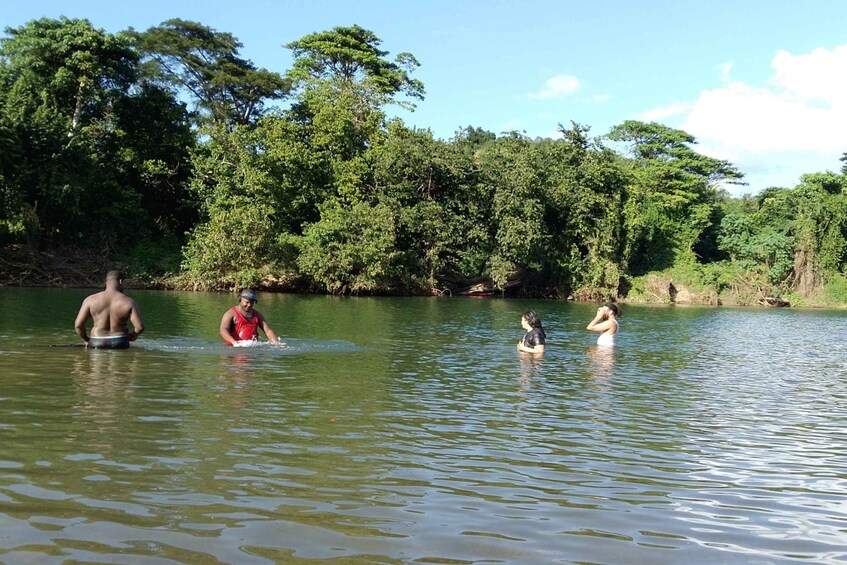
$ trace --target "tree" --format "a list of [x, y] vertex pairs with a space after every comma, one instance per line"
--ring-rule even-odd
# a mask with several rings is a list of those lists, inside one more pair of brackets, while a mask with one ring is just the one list
[[242, 45], [234, 36], [191, 21], [171, 19], [140, 33], [132, 31], [136, 47], [145, 59], [144, 69], [150, 78], [186, 93], [194, 100], [201, 122], [205, 119], [230, 127], [255, 123], [263, 114], [265, 101], [283, 98], [288, 92], [290, 84], [277, 73], [256, 67], [253, 63], [238, 55]]
[[110, 35], [101, 30], [94, 29], [89, 21], [62, 17], [57, 20], [46, 18], [32, 21], [20, 28], [6, 28], [7, 38], [0, 39], [0, 53], [10, 69], [9, 79], [13, 81], [11, 102], [17, 103], [17, 116], [22, 120], [40, 107], [51, 106], [68, 119], [67, 134], [71, 139], [99, 104], [107, 100], [111, 93], [126, 91], [135, 79], [137, 56], [124, 37]]
[[197, 219], [197, 203], [188, 188], [192, 176], [191, 153], [195, 146], [196, 140], [185, 104], [175, 99], [171, 93], [154, 84], [144, 82], [138, 85], [131, 94], [116, 101], [114, 105], [114, 119], [119, 135], [111, 136], [108, 150], [113, 157], [112, 166], [122, 183], [136, 189], [141, 195], [141, 206], [149, 220], [148, 229], [154, 237], [175, 236], [179, 239], [194, 226]]
[[544, 255], [544, 268], [550, 283], [581, 298], [594, 299], [617, 295], [621, 277], [626, 267], [624, 260], [626, 188], [629, 180], [621, 165], [621, 159], [602, 144], [601, 140], [588, 138], [589, 126], [573, 123], [569, 129], [559, 125], [562, 138], [556, 141], [544, 141], [539, 144], [546, 149], [545, 166], [549, 171], [549, 187], [545, 196], [545, 223], [550, 236]]
[[793, 285], [802, 293], [807, 296], [814, 294], [833, 275], [843, 271], [847, 253], [847, 200], [842, 192], [847, 182], [844, 175], [833, 173], [817, 173], [802, 175], [800, 184], [791, 191], [791, 209], [794, 220], [789, 224], [793, 239], [794, 254]]
[[[413, 55], [404, 52], [397, 55], [393, 63], [384, 58], [388, 53], [377, 48], [382, 42], [374, 33], [355, 24], [351, 27], [336, 27], [331, 30], [310, 34], [285, 46], [293, 51], [294, 65], [287, 75], [297, 87], [309, 88], [317, 83], [326, 82], [337, 84], [343, 88], [351, 88], [357, 84], [362, 85], [372, 105], [380, 107], [401, 93], [413, 99], [422, 100], [424, 96], [424, 86], [422, 82], [411, 78], [410, 74], [419, 64]], [[407, 101], [395, 102], [406, 108], [414, 108], [414, 104]]]
[[267, 154], [259, 149], [262, 142], [260, 133], [254, 128], [241, 126], [229, 131], [220, 126], [218, 130], [209, 132], [209, 142], [198, 147], [193, 157], [195, 174], [191, 188], [200, 200], [201, 220], [191, 233], [184, 251], [185, 260], [182, 266], [195, 286], [214, 289], [252, 286], [274, 271], [276, 227], [278, 212], [275, 196], [276, 177]]
[[341, 206], [333, 202], [327, 202], [322, 208], [320, 221], [308, 226], [300, 242], [301, 254], [298, 260], [302, 272], [334, 294], [369, 292], [384, 292], [392, 288], [396, 283], [398, 275], [396, 261], [398, 253], [395, 249], [395, 222], [393, 212], [386, 206], [381, 204], [371, 205], [361, 202], [348, 206]]
[[734, 212], [726, 215], [721, 221], [718, 242], [720, 249], [728, 253], [732, 261], [739, 262], [746, 269], [755, 271], [760, 265], [766, 275], [769, 283], [778, 286], [784, 282], [792, 270], [792, 238], [775, 226], [757, 226], [754, 222], [754, 217], [740, 212]]
[[489, 221], [493, 235], [493, 247], [489, 257], [488, 272], [498, 288], [504, 289], [509, 278], [517, 272], [528, 267], [540, 267], [546, 242], [549, 237], [544, 220], [544, 194], [547, 189], [547, 174], [549, 170], [541, 159], [542, 155], [533, 142], [524, 136], [514, 133], [486, 145], [480, 156], [480, 162], [492, 203], [491, 217]]
[[377, 201], [388, 205], [397, 219], [396, 243], [402, 265], [402, 284], [408, 288], [433, 289], [467, 277], [479, 277], [483, 261], [479, 260], [489, 241], [488, 222], [485, 193], [480, 190], [480, 178], [471, 154], [464, 145], [435, 140], [430, 131], [408, 128], [398, 119], [388, 123], [388, 134], [384, 143], [375, 146], [367, 153], [374, 170], [372, 187], [366, 187], [367, 194]]
[[66, 242], [102, 237], [105, 242], [113, 240], [124, 223], [112, 221], [117, 210], [137, 207], [137, 194], [117, 182], [105, 153], [108, 140], [117, 133], [114, 117], [115, 104], [125, 97], [135, 78], [137, 57], [124, 37], [111, 35], [95, 28], [86, 20], [45, 18], [32, 21], [20, 28], [6, 30], [8, 36], [0, 40], [0, 57], [3, 69], [3, 123], [6, 134], [16, 141], [20, 159], [6, 166], [4, 194], [8, 207], [4, 209], [8, 228], [26, 233], [31, 242], [40, 237]]
[[496, 139], [496, 134], [478, 127], [470, 126], [459, 129], [456, 133], [454, 140], [455, 142], [467, 144], [472, 147], [476, 148]]
[[626, 143], [631, 156], [632, 182], [626, 210], [627, 236], [625, 255], [626, 263], [638, 272], [666, 268], [678, 258], [696, 259], [693, 250], [714, 219], [714, 211], [724, 183], [739, 183], [743, 176], [731, 163], [699, 154], [690, 146], [697, 143], [691, 134], [656, 123], [628, 121], [614, 127], [606, 137], [612, 141]]

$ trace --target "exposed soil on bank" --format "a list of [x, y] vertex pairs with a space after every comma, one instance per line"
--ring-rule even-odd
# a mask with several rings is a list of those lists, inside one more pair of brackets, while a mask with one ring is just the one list
[[[48, 250], [35, 250], [25, 245], [8, 245], [0, 249], [0, 286], [75, 288], [99, 288], [103, 286], [107, 272], [115, 269], [124, 271], [126, 288], [173, 290], [199, 290], [167, 278], [148, 280], [134, 276], [131, 267], [109, 259], [107, 250], [94, 250], [63, 246]], [[768, 295], [760, 289], [752, 288], [739, 289], [719, 296], [711, 289], [694, 291], [666, 277], [651, 275], [648, 279], [643, 296], [636, 300], [620, 299], [622, 303], [632, 302], [726, 306], [755, 306], [773, 307], [790, 306], [788, 302]], [[295, 280], [279, 279], [268, 279], [256, 286], [266, 291], [309, 293], [309, 289]], [[481, 283], [449, 291], [432, 293], [445, 296], [504, 296], [501, 292], [490, 289]]]
[[49, 287], [101, 287], [104, 283], [106, 274], [109, 270], [122, 268], [107, 258], [106, 253], [67, 247], [59, 247], [46, 251], [36, 251], [25, 245], [8, 245], [0, 249], [0, 286]]
[[44, 250], [37, 250], [25, 245], [16, 244], [0, 247], [0, 286], [68, 288], [103, 288], [106, 275], [110, 270], [121, 270], [125, 275], [124, 282], [125, 288], [150, 289], [175, 289], [175, 285], [166, 279], [150, 280], [134, 276], [132, 269], [128, 266], [109, 258], [108, 250], [96, 250], [65, 246]]

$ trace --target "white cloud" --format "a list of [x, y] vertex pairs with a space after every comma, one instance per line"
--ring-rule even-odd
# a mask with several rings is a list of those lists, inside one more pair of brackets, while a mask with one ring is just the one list
[[809, 102], [818, 101], [834, 105], [842, 106], [847, 103], [847, 76], [843, 71], [847, 62], [847, 45], [843, 45], [830, 50], [818, 48], [810, 53], [794, 56], [784, 51], [778, 52], [771, 63], [775, 73], [773, 81], [776, 88], [784, 89], [786, 94], [798, 100]]
[[772, 185], [794, 187], [801, 174], [840, 169], [839, 156], [847, 150], [847, 83], [847, 44], [830, 50], [821, 47], [807, 54], [793, 55], [785, 51], [778, 52], [771, 61], [773, 75], [765, 84], [757, 85], [730, 79], [731, 63], [720, 68], [721, 87], [701, 91], [696, 100], [687, 104], [676, 104], [646, 112], [639, 118], [645, 121], [675, 121], [671, 125], [694, 135], [699, 143], [698, 149], [705, 154], [731, 161], [746, 175], [750, 186], [744, 191], [755, 192]]
[[541, 100], [546, 99], [557, 98], [573, 94], [581, 88], [581, 81], [576, 77], [564, 74], [551, 77], [545, 83], [543, 88], [539, 92], [527, 94], [529, 98]]
[[743, 83], [731, 83], [721, 88], [703, 91], [680, 127], [700, 139], [745, 153], [764, 154], [776, 151], [800, 151], [807, 150], [825, 152], [847, 148], [843, 132], [847, 126], [847, 117], [842, 110], [831, 106], [827, 108], [821, 107], [797, 100], [788, 92], [765, 88], [756, 88]]
[[612, 94], [608, 94], [602, 93], [604, 94], [594, 94], [591, 98], [593, 102], [600, 104], [610, 102], [613, 98]]

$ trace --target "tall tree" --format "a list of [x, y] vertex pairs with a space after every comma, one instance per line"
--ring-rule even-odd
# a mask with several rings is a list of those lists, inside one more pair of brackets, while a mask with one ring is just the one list
[[373, 198], [390, 206], [396, 217], [396, 244], [402, 263], [401, 274], [405, 275], [407, 288], [432, 288], [449, 285], [449, 281], [479, 276], [481, 269], [480, 255], [490, 238], [487, 228], [490, 201], [480, 189], [479, 174], [467, 145], [436, 140], [430, 131], [406, 127], [398, 118], [388, 123], [388, 136], [385, 143], [374, 147], [369, 156], [374, 168], [373, 184], [366, 189]]
[[666, 268], [680, 257], [695, 258], [694, 248], [706, 229], [712, 225], [717, 201], [723, 184], [730, 183], [740, 184], [743, 175], [731, 163], [697, 153], [691, 146], [696, 144], [696, 139], [688, 133], [656, 123], [627, 121], [611, 129], [607, 139], [626, 144], [632, 158], [631, 163], [634, 179], [631, 184], [626, 208], [627, 238], [624, 262], [637, 272]]
[[[419, 64], [413, 54], [403, 52], [397, 55], [393, 62], [386, 59], [388, 52], [378, 49], [381, 41], [374, 33], [355, 24], [351, 27], [336, 27], [329, 31], [313, 33], [285, 46], [293, 51], [294, 65], [287, 75], [296, 85], [307, 88], [316, 83], [330, 81], [345, 87], [361, 84], [371, 96], [371, 103], [381, 106], [401, 93], [412, 99], [423, 100], [425, 87], [421, 81], [411, 78], [410, 74]], [[415, 108], [411, 101], [394, 101], [405, 108]]]
[[126, 206], [136, 199], [122, 189], [114, 190], [110, 179], [114, 178], [102, 159], [103, 142], [115, 134], [114, 106], [117, 101], [126, 96], [135, 76], [137, 56], [124, 37], [111, 35], [95, 28], [86, 20], [62, 18], [57, 20], [45, 18], [32, 21], [19, 28], [9, 28], [0, 42], [0, 58], [3, 70], [3, 122], [6, 132], [17, 140], [20, 158], [9, 167], [4, 191], [8, 207], [3, 211], [11, 231], [26, 232], [29, 238], [44, 236], [59, 241], [74, 240], [87, 234], [116, 229], [120, 225], [109, 221], [93, 222], [92, 218], [107, 220], [117, 207], [117, 200], [127, 197]]
[[545, 222], [551, 235], [545, 253], [545, 269], [553, 286], [584, 299], [595, 299], [617, 294], [621, 275], [624, 270], [623, 257], [624, 239], [624, 207], [626, 203], [626, 185], [629, 179], [621, 168], [621, 159], [597, 139], [588, 138], [589, 127], [573, 122], [570, 128], [559, 126], [562, 138], [554, 142], [544, 142], [548, 156], [545, 160], [549, 169], [550, 186], [545, 199]]
[[170, 19], [141, 33], [133, 32], [136, 46], [145, 59], [144, 69], [151, 78], [188, 94], [193, 100], [201, 122], [207, 120], [228, 126], [252, 124], [263, 115], [266, 101], [281, 99], [289, 92], [288, 83], [277, 73], [256, 66], [238, 54], [243, 46], [233, 35], [215, 30], [199, 23], [180, 19]]
[[111, 35], [94, 28], [89, 21], [62, 17], [57, 20], [46, 18], [32, 21], [20, 28], [6, 28], [7, 37], [0, 40], [0, 53], [10, 69], [13, 95], [9, 102], [16, 104], [18, 117], [25, 120], [28, 113], [37, 111], [37, 106], [51, 106], [67, 119], [67, 137], [74, 137], [88, 116], [90, 120], [98, 105], [115, 92], [125, 92], [134, 81], [137, 57], [124, 37]]
[[539, 268], [543, 262], [545, 246], [549, 238], [549, 232], [544, 221], [544, 197], [549, 187], [548, 168], [543, 150], [529, 139], [522, 135], [515, 133], [499, 138], [483, 147], [478, 158], [490, 196], [492, 205], [490, 222], [493, 240], [488, 263], [488, 273], [498, 288], [505, 289], [507, 280], [519, 271], [528, 268]]

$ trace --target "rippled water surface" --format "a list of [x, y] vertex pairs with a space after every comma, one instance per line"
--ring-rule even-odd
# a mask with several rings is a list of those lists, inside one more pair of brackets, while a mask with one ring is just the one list
[[[87, 351], [74, 345], [73, 319], [86, 290], [0, 289], [0, 562], [5, 563], [431, 563], [845, 563], [847, 555], [847, 312], [653, 307], [625, 307], [618, 349], [599, 350], [585, 328], [597, 305], [502, 300], [363, 298], [261, 295], [258, 305], [287, 346], [237, 350], [221, 346], [216, 327], [232, 295], [132, 291], [144, 314], [148, 329], [130, 351]], [[538, 310], [549, 335], [544, 359], [520, 358], [516, 352], [522, 310]]]

